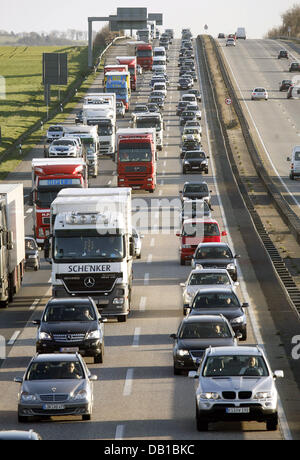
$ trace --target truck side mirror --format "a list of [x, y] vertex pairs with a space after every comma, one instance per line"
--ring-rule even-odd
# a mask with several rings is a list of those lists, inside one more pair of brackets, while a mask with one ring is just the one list
[[49, 261], [50, 249], [50, 244], [49, 237], [46, 237], [44, 243], [44, 258]]
[[14, 246], [13, 241], [13, 233], [12, 231], [8, 231], [7, 234], [7, 248], [8, 250], [12, 250]]
[[34, 190], [31, 190], [29, 195], [28, 204], [30, 206], [34, 205], [33, 204], [33, 198]]
[[129, 248], [129, 250], [130, 256], [134, 256], [135, 255], [134, 242], [133, 237], [130, 237]]

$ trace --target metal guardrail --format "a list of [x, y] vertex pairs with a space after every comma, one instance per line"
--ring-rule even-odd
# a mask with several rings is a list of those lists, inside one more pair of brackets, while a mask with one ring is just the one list
[[249, 152], [256, 171], [259, 177], [263, 182], [274, 205], [287, 226], [288, 226], [296, 241], [300, 244], [300, 219], [291, 208], [272, 179], [269, 175], [262, 161], [251, 136], [248, 123], [245, 117], [240, 103], [235, 93], [235, 91], [222, 57], [214, 38], [210, 37], [220, 68], [222, 76], [227, 87], [235, 110], [240, 123], [243, 135]]

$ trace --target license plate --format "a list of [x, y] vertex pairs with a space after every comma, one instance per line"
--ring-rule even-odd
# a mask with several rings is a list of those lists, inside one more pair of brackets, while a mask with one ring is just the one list
[[193, 166], [192, 169], [199, 169], [199, 166]]
[[61, 404], [44, 404], [43, 407], [44, 410], [64, 410], [65, 408], [65, 406]]
[[79, 348], [77, 347], [62, 347], [64, 348], [60, 348], [60, 352], [63, 353], [74, 353], [79, 352]]
[[235, 408], [226, 408], [226, 413], [231, 414], [242, 414], [251, 412], [249, 407], [245, 407], [241, 408], [237, 407]]

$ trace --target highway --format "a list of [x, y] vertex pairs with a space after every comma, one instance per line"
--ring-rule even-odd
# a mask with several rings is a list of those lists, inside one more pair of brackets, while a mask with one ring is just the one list
[[[171, 81], [164, 111], [165, 129], [165, 147], [158, 154], [158, 185], [154, 195], [134, 191], [134, 198], [144, 199], [144, 210], [150, 226], [143, 224], [142, 259], [134, 262], [134, 281], [132, 311], [126, 323], [109, 322], [105, 324], [105, 355], [103, 364], [97, 366], [87, 359], [91, 372], [99, 377], [94, 386], [95, 405], [92, 420], [88, 423], [72, 417], [58, 418], [21, 425], [17, 424], [17, 394], [20, 386], [12, 381], [15, 376], [22, 376], [30, 359], [34, 355], [36, 329], [30, 321], [40, 317], [43, 307], [51, 294], [50, 265], [43, 261], [40, 272], [26, 272], [22, 289], [8, 309], [0, 311], [0, 334], [6, 338], [7, 356], [0, 369], [0, 393], [6, 397], [0, 399], [0, 429], [35, 429], [44, 439], [151, 440], [241, 440], [264, 439], [277, 440], [299, 438], [299, 389], [289, 365], [289, 360], [280, 344], [281, 340], [269, 305], [285, 301], [279, 286], [275, 285], [268, 258], [249, 241], [249, 248], [241, 231], [244, 227], [250, 232], [247, 214], [239, 203], [231, 201], [218, 160], [218, 153], [211, 139], [212, 131], [204, 112], [209, 103], [207, 89], [199, 81], [204, 97], [202, 108], [203, 149], [210, 155], [209, 174], [204, 177], [212, 191], [213, 216], [228, 233], [224, 240], [234, 247], [234, 252], [241, 255], [239, 270], [239, 297], [250, 304], [248, 315], [249, 324], [247, 344], [260, 344], [265, 347], [273, 369], [284, 369], [286, 378], [277, 383], [281, 399], [280, 429], [274, 432], [266, 432], [264, 423], [249, 422], [213, 424], [207, 433], [197, 433], [195, 421], [194, 382], [185, 376], [173, 376], [172, 341], [168, 335], [175, 332], [182, 318], [182, 289], [179, 284], [185, 281], [190, 271], [190, 266], [181, 266], [179, 262], [179, 241], [175, 234], [176, 222], [172, 222], [170, 232], [161, 220], [161, 213], [158, 209], [159, 200], [178, 200], [183, 182], [197, 177], [190, 175], [183, 176], [181, 170], [180, 149], [181, 131], [175, 111], [181, 93], [177, 90], [178, 70], [177, 64], [180, 44], [178, 39], [173, 41], [169, 53], [168, 75]], [[31, 158], [43, 155], [42, 142], [6, 181], [9, 182], [22, 181], [27, 195], [31, 184]], [[116, 186], [115, 164], [109, 159], [100, 159], [101, 175], [96, 179], [91, 179], [90, 186]], [[137, 102], [148, 102], [150, 72], [138, 77], [138, 90], [132, 95], [132, 107]], [[258, 53], [271, 53], [268, 42], [256, 45], [247, 41], [234, 49], [224, 50], [227, 58], [229, 52]], [[114, 63], [116, 56], [130, 54], [130, 46], [118, 45], [110, 49], [106, 63]], [[295, 323], [295, 317], [284, 303], [284, 311], [278, 312], [278, 318]], [[26, 204], [26, 234], [32, 234], [31, 208]], [[257, 75], [253, 84], [250, 80], [242, 86], [245, 95], [254, 84], [263, 84]], [[91, 90], [96, 91], [101, 87], [102, 75], [99, 75]], [[128, 127], [130, 114], [118, 122], [119, 127]], [[277, 108], [277, 101], [256, 104], [266, 110], [273, 104]], [[265, 275], [258, 279], [258, 270], [262, 270]], [[269, 66], [285, 66], [277, 61]], [[277, 73], [272, 78], [279, 81]], [[293, 422], [291, 430], [287, 423]], [[284, 148], [287, 154], [287, 145], [285, 141]], [[253, 257], [258, 259], [253, 266]], [[283, 100], [282, 105], [291, 103]], [[255, 67], [251, 73], [259, 71]], [[278, 135], [283, 136], [282, 128]]]
[[[300, 131], [299, 100], [286, 98], [286, 92], [279, 92], [279, 83], [283, 80], [296, 78], [297, 73], [289, 71], [290, 62], [299, 60], [299, 48], [292, 49], [288, 44], [273, 40], [258, 40], [249, 39], [245, 40], [237, 40], [236, 47], [226, 47], [225, 40], [218, 40], [224, 55], [239, 97], [252, 130], [261, 146], [261, 150], [267, 165], [268, 163], [272, 175], [275, 179], [276, 183], [280, 185], [287, 200], [295, 212], [300, 216], [299, 185], [297, 180], [293, 181], [289, 179], [290, 165], [286, 158], [291, 156], [292, 148], [300, 143]], [[251, 101], [251, 92], [256, 86], [261, 86], [267, 89], [269, 96], [269, 100]], [[278, 59], [278, 53], [280, 49], [288, 49], [289, 59]]]

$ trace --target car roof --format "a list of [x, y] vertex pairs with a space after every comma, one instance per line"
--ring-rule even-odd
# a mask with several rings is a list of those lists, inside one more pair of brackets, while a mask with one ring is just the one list
[[223, 247], [230, 248], [230, 247], [227, 243], [223, 242], [210, 242], [206, 243], [201, 243], [198, 245], [198, 249], [204, 247], [202, 248], [209, 247]]
[[263, 355], [263, 351], [258, 347], [252, 346], [246, 346], [241, 345], [237, 346], [230, 346], [210, 347], [208, 350], [209, 355], [219, 356], [226, 355], [248, 355], [261, 356]]
[[208, 217], [203, 217], [201, 218], [196, 218], [186, 219], [184, 222], [184, 224], [195, 223], [209, 223], [218, 224], [218, 223], [215, 219]]
[[183, 319], [181, 323], [181, 324], [186, 323], [195, 323], [211, 321], [212, 322], [218, 322], [216, 321], [223, 322], [227, 322], [226, 318], [222, 315], [221, 314], [219, 315], [198, 315], [188, 316], [184, 318]]
[[230, 293], [236, 294], [233, 286], [229, 286], [225, 287], [220, 285], [221, 286], [217, 286], [209, 288], [202, 289], [198, 291], [196, 295], [199, 294], [199, 295], [203, 295], [217, 293], [232, 294]]
[[72, 304], [76, 303], [76, 305], [80, 304], [84, 305], [85, 304], [93, 304], [93, 302], [91, 298], [87, 297], [56, 297], [58, 298], [52, 297], [47, 303], [46, 305], [50, 305], [49, 304], [53, 305], [68, 304]]
[[227, 269], [215, 268], [204, 268], [202, 269], [193, 269], [190, 274], [189, 277], [191, 274], [198, 273], [219, 273], [228, 274], [228, 273]]
[[49, 354], [44, 353], [40, 354], [37, 354], [33, 359], [34, 362], [43, 362], [48, 361], [46, 362], [52, 361], [50, 362], [69, 361], [79, 361], [80, 359], [78, 354], [74, 353], [55, 353]]
[[201, 185], [206, 184], [207, 186], [207, 182], [203, 181], [187, 181], [184, 183], [184, 187], [186, 185], [191, 185], [189, 184], [196, 185]]

